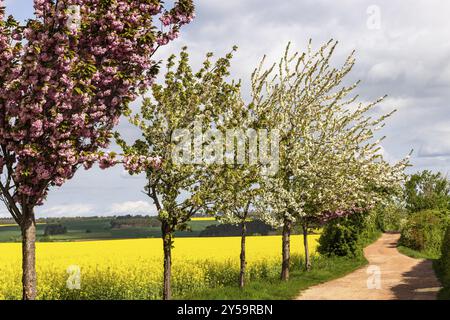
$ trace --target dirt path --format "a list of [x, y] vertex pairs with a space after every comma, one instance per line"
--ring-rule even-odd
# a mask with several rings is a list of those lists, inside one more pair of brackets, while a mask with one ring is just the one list
[[[364, 251], [365, 256], [369, 262], [369, 265], [341, 278], [312, 287], [302, 292], [296, 299], [301, 300], [352, 300], [356, 299], [367, 300], [431, 300], [436, 299], [436, 295], [439, 290], [440, 284], [435, 275], [430, 261], [410, 258], [398, 252], [396, 246], [399, 238], [399, 234], [383, 234], [382, 237], [373, 244], [368, 246]], [[370, 285], [372, 289], [368, 288]]]

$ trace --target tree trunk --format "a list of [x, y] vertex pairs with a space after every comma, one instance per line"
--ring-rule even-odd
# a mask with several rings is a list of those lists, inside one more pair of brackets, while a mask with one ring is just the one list
[[35, 254], [36, 226], [35, 221], [34, 212], [33, 208], [24, 209], [23, 218], [20, 225], [22, 234], [22, 270], [23, 300], [32, 300], [36, 299], [37, 290], [36, 289], [36, 277]]
[[162, 228], [163, 247], [164, 253], [164, 271], [163, 294], [163, 300], [171, 300], [171, 255], [172, 239], [172, 235], [170, 230], [166, 223], [163, 223]]
[[310, 255], [308, 245], [308, 228], [306, 224], [304, 224], [302, 228], [303, 228], [303, 240], [305, 255], [305, 267], [308, 272], [311, 268], [311, 266]]
[[290, 256], [290, 239], [291, 227], [292, 223], [289, 219], [285, 219], [283, 224], [282, 239], [282, 263], [281, 280], [287, 281], [289, 278]]
[[247, 265], [246, 258], [246, 251], [245, 253], [246, 247], [246, 230], [247, 226], [245, 220], [242, 224], [241, 237], [241, 243], [240, 264], [239, 286], [242, 289], [244, 287], [245, 283], [246, 263]]

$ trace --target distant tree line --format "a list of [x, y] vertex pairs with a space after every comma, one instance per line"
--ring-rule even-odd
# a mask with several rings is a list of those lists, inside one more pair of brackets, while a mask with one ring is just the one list
[[[227, 223], [223, 224], [213, 225], [208, 226], [202, 231], [200, 232], [199, 236], [202, 237], [228, 236], [241, 236], [241, 226], [238, 224], [234, 224]], [[273, 227], [259, 220], [251, 221], [247, 223], [246, 222], [247, 232], [248, 235], [267, 235], [276, 231]]]
[[67, 228], [61, 224], [50, 224], [46, 226], [44, 232], [44, 236], [49, 236], [53, 235], [66, 234], [67, 232]]
[[118, 228], [141, 227], [159, 227], [161, 226], [161, 222], [159, 221], [157, 217], [152, 217], [139, 215], [135, 216], [127, 215], [125, 216], [120, 216], [113, 218], [110, 222], [111, 228]]

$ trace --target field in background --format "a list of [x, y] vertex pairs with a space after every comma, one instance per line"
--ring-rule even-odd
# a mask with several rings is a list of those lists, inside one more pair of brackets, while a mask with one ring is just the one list
[[[65, 226], [69, 232], [65, 234], [44, 237], [44, 232], [46, 223], [37, 223], [37, 241], [71, 241], [94, 240], [121, 239], [148, 238], [158, 238], [162, 235], [159, 227], [144, 226], [140, 227], [111, 228], [111, 223], [112, 217], [101, 217], [97, 218], [66, 218], [55, 220]], [[211, 225], [217, 224], [214, 218], [195, 218], [188, 223], [193, 231], [178, 231], [176, 234], [177, 237], [197, 237], [202, 230]], [[12, 224], [4, 224], [0, 223], [0, 242], [21, 242], [19, 226]]]
[[213, 217], [194, 217], [190, 219], [192, 220], [190, 221], [213, 221], [217, 220]]
[[[40, 299], [161, 299], [162, 267], [162, 243], [160, 239], [134, 239], [102, 241], [37, 243], [38, 290]], [[235, 284], [238, 276], [240, 241], [240, 237], [215, 237], [213, 238], [176, 238], [173, 253], [173, 291], [175, 297], [182, 297], [196, 291]], [[249, 237], [247, 242], [248, 272], [250, 280], [271, 279], [278, 279], [280, 268], [281, 236], [256, 236]], [[20, 277], [21, 273], [21, 248], [19, 243], [0, 243], [0, 299], [18, 299], [21, 295]], [[80, 270], [81, 290], [71, 290], [67, 288], [67, 281], [71, 275], [66, 272], [70, 266], [78, 266]], [[303, 253], [302, 236], [292, 236], [291, 248], [294, 258], [298, 259]], [[318, 235], [310, 236], [310, 249], [314, 253], [317, 243]]]

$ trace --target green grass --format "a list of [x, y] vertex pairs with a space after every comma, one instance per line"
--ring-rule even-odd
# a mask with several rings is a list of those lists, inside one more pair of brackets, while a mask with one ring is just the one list
[[311, 271], [300, 270], [299, 264], [294, 265], [291, 269], [290, 280], [286, 282], [278, 279], [266, 279], [249, 282], [242, 290], [235, 286], [228, 286], [224, 287], [191, 292], [178, 298], [182, 299], [197, 300], [227, 300], [231, 299], [242, 300], [248, 299], [253, 300], [283, 300], [292, 299], [299, 295], [299, 292], [311, 286], [335, 279], [344, 276], [367, 264], [367, 260], [362, 257], [351, 258], [341, 257], [316, 257], [313, 262], [313, 267]]
[[412, 258], [419, 259], [435, 260], [439, 258], [439, 256], [431, 253], [418, 251], [404, 246], [398, 246], [397, 248], [399, 252], [403, 254]]
[[446, 288], [441, 289], [438, 294], [438, 300], [450, 300], [450, 287], [446, 287]]
[[[433, 267], [436, 274], [438, 278], [441, 282], [443, 285], [445, 282], [443, 278], [444, 278], [444, 271], [442, 266], [441, 265], [440, 260], [434, 260], [433, 263]], [[438, 299], [441, 300], [450, 300], [450, 287], [444, 285], [444, 287], [439, 291], [438, 295]]]
[[[450, 287], [445, 287], [441, 289], [438, 294], [438, 300], [450, 300]], [[439, 269], [435, 267], [435, 270], [437, 270], [436, 275], [437, 273], [438, 278], [441, 279], [441, 273], [436, 269]]]

